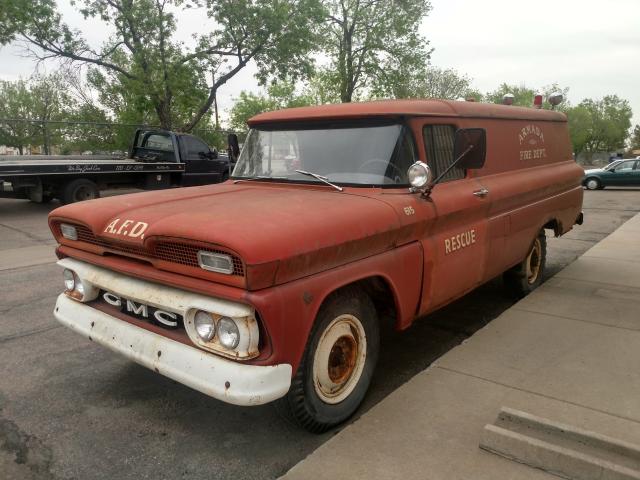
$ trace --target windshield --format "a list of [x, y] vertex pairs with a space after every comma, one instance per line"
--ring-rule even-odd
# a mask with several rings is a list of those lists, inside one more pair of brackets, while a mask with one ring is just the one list
[[383, 185], [408, 185], [407, 170], [415, 160], [414, 145], [410, 131], [401, 124], [378, 126], [317, 128], [284, 130], [264, 130], [257, 128], [250, 130], [233, 173], [234, 178], [272, 178], [280, 181], [311, 182], [319, 183], [320, 180], [295, 171], [301, 170], [323, 176], [329, 181], [337, 184], [378, 186]]

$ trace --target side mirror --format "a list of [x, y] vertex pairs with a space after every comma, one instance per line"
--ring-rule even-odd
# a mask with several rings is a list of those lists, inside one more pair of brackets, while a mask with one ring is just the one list
[[486, 130], [481, 128], [471, 128], [467, 129], [460, 129], [456, 131], [454, 143], [454, 150], [453, 159], [461, 158], [456, 166], [465, 169], [479, 169], [484, 166], [486, 157]]
[[230, 157], [233, 157], [233, 159], [237, 159], [240, 153], [240, 151], [238, 139], [237, 135], [232, 133], [228, 135], [228, 141]]

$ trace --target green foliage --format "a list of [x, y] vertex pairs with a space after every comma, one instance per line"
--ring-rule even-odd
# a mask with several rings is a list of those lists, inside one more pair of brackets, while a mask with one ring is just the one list
[[[86, 18], [108, 24], [115, 34], [96, 51], [84, 38], [81, 33], [70, 29], [62, 20], [54, 0], [0, 0], [0, 44], [19, 38], [27, 42], [36, 58], [58, 58], [94, 67], [89, 74], [90, 83], [101, 92], [100, 101], [111, 110], [119, 121], [135, 120], [159, 124], [168, 129], [192, 130], [206, 117], [215, 103], [218, 91], [252, 60], [257, 64], [259, 81], [265, 82], [268, 78], [288, 76], [294, 78], [310, 74], [313, 62], [307, 53], [317, 44], [313, 26], [321, 22], [323, 11], [318, 0], [166, 0], [78, 0], [73, 4]], [[194, 36], [196, 46], [190, 49], [174, 38], [177, 27], [175, 12], [187, 8], [200, 10], [203, 18], [209, 18], [211, 23]]]
[[585, 99], [575, 107], [568, 110], [567, 112], [574, 151], [577, 154], [584, 152], [588, 153], [617, 151], [623, 149], [631, 125], [632, 111], [628, 101], [620, 98], [616, 95], [609, 95], [599, 100]]
[[53, 121], [60, 121], [68, 116], [73, 107], [73, 100], [66, 90], [64, 79], [59, 73], [46, 76], [36, 75], [27, 81], [21, 80], [12, 82], [0, 81], [0, 118], [9, 119], [0, 126], [0, 143], [17, 148], [22, 155], [26, 146], [44, 146], [44, 153], [49, 153], [51, 144], [60, 143], [63, 133], [61, 127], [46, 123]]
[[482, 100], [482, 94], [471, 86], [472, 80], [469, 76], [459, 74], [455, 69], [442, 69], [430, 66], [427, 66], [411, 76], [398, 78], [390, 87], [390, 93], [393, 98], [431, 98], [455, 100], [461, 98], [473, 98], [477, 101]]
[[541, 93], [543, 96], [543, 109], [552, 109], [552, 106], [548, 103], [548, 99], [551, 94], [558, 92], [562, 93], [564, 98], [564, 102], [555, 109], [559, 111], [565, 111], [570, 108], [567, 98], [569, 87], [562, 88], [556, 83], [548, 85], [536, 90], [529, 88], [523, 84], [519, 86], [503, 83], [497, 90], [487, 93], [484, 101], [491, 103], [502, 104], [504, 95], [509, 94], [514, 95], [514, 106], [532, 107], [536, 93]]
[[311, 93], [296, 94], [295, 89], [295, 85], [290, 81], [282, 81], [270, 85], [266, 94], [257, 95], [250, 92], [241, 92], [230, 112], [230, 125], [233, 130], [242, 131], [247, 130], [247, 123], [248, 119], [262, 112], [286, 108], [305, 106], [317, 104], [316, 99]]
[[321, 70], [321, 90], [325, 98], [339, 98], [343, 103], [369, 96], [381, 97], [394, 95], [394, 87], [399, 83], [405, 82], [426, 65], [431, 52], [426, 41], [418, 32], [420, 24], [431, 8], [429, 0], [407, 0], [391, 2], [387, 0], [325, 0], [324, 4], [327, 11], [327, 20], [324, 27], [320, 49], [329, 59], [329, 65]]

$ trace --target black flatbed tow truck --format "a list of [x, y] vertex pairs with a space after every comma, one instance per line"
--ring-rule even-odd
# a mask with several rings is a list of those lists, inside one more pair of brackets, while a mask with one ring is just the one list
[[115, 188], [139, 188], [147, 190], [218, 183], [227, 179], [235, 163], [226, 156], [218, 155], [217, 151], [195, 136], [160, 130], [137, 130], [127, 158], [91, 155], [14, 156], [0, 157], [0, 198], [22, 198], [41, 203], [57, 198], [65, 204], [99, 197], [100, 190]]

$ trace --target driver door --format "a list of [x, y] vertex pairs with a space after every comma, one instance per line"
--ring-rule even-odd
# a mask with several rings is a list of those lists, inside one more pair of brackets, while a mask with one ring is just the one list
[[611, 173], [607, 180], [609, 185], [618, 186], [622, 186], [633, 185], [636, 172], [634, 168], [636, 161], [634, 160], [630, 160], [628, 161], [624, 161], [617, 165]]
[[[424, 273], [421, 312], [425, 313], [445, 304], [478, 286], [484, 281], [487, 252], [489, 247], [487, 214], [489, 209], [490, 195], [478, 179], [471, 177], [470, 172], [454, 167], [434, 188], [429, 199], [425, 200], [431, 203], [434, 217], [432, 226], [426, 237], [422, 240], [424, 251]], [[426, 124], [422, 126], [423, 144], [427, 162], [434, 172], [434, 178], [441, 174], [453, 161], [454, 138], [457, 127], [451, 124]]]
[[226, 167], [226, 160], [218, 158], [214, 159], [210, 157], [210, 149], [208, 145], [199, 139], [194, 137], [185, 135], [181, 138], [183, 145], [182, 144], [183, 160], [186, 163], [183, 181], [183, 186], [189, 186], [215, 183], [220, 180]]

